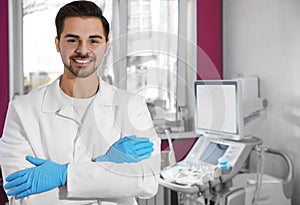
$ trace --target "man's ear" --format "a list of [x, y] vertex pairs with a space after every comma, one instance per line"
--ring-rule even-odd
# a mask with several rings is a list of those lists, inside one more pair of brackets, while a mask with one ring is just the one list
[[57, 52], [60, 52], [59, 44], [59, 40], [57, 36], [55, 38], [55, 43]]

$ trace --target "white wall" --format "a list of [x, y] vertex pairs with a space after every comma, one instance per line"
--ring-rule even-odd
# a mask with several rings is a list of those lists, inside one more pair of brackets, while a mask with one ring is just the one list
[[[247, 76], [259, 76], [261, 83], [261, 96], [266, 97], [269, 103], [266, 116], [261, 119], [252, 130], [253, 134], [262, 138], [267, 146], [276, 148], [288, 154], [291, 158], [294, 164], [295, 175], [293, 195], [293, 205], [300, 205], [300, 94], [300, 0], [223, 0], [223, 42], [224, 78], [231, 78], [236, 77], [240, 74]], [[276, 162], [267, 164], [268, 168], [279, 174], [284, 174], [283, 169]]]

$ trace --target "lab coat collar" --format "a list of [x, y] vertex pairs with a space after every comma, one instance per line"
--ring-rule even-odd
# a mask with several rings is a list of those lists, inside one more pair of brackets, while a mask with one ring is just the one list
[[[61, 78], [61, 76], [58, 78], [46, 88], [44, 96], [42, 102], [42, 112], [55, 112], [64, 113], [69, 117], [73, 117], [66, 113], [68, 113], [72, 112], [72, 109], [68, 106], [64, 104], [62, 99], [60, 98], [61, 94], [59, 93], [60, 91], [59, 83]], [[117, 89], [103, 81], [99, 75], [99, 89], [95, 97], [95, 100], [99, 105], [111, 107], [116, 106], [118, 101], [116, 97]]]
[[64, 106], [63, 103], [62, 99], [60, 98], [61, 94], [58, 92], [60, 92], [59, 88], [60, 90], [59, 84], [61, 76], [54, 81], [54, 82], [47, 86], [42, 100], [42, 112], [55, 112], [59, 110]]
[[99, 89], [95, 97], [95, 101], [98, 105], [102, 106], [113, 107], [118, 105], [117, 93], [117, 88], [111, 85], [110, 85], [102, 80], [100, 76], [99, 78]]

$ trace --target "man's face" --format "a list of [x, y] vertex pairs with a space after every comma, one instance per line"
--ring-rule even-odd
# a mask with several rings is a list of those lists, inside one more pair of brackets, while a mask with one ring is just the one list
[[55, 41], [56, 45], [57, 51], [60, 52], [61, 56], [65, 69], [65, 73], [71, 74], [76, 77], [83, 78], [87, 77], [96, 72], [95, 72], [102, 62], [108, 48], [108, 44], [105, 37], [102, 23], [100, 19], [95, 17], [67, 17], [64, 22], [64, 27], [59, 40], [57, 37]]

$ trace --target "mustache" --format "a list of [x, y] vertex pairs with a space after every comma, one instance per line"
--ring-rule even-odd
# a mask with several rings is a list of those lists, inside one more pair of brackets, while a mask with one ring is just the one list
[[94, 57], [89, 55], [90, 54], [86, 54], [84, 55], [80, 53], [77, 54], [70, 57], [73, 58], [90, 58], [94, 59]]

